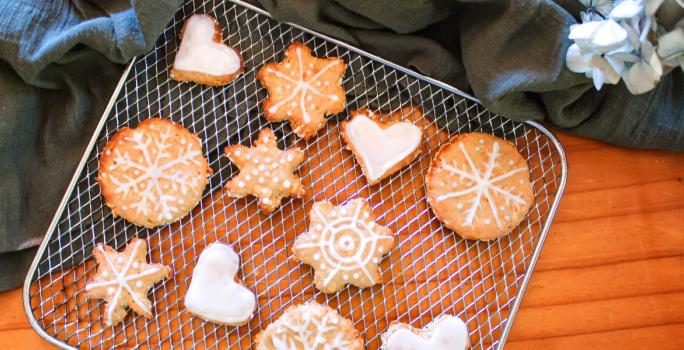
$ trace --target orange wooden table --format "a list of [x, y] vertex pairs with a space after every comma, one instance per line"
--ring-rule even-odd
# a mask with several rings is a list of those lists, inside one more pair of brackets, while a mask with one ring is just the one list
[[[506, 349], [684, 349], [684, 257], [684, 154], [625, 149], [557, 132], [567, 152], [569, 165], [569, 181], [557, 215], [510, 335]], [[0, 349], [47, 349], [52, 348], [31, 329], [24, 314], [20, 289], [0, 293]]]

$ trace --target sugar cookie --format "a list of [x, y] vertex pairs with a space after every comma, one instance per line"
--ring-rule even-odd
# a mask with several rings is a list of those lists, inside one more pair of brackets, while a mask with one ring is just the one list
[[418, 156], [422, 137], [422, 130], [412, 123], [405, 121], [397, 121], [381, 122], [378, 115], [367, 109], [352, 111], [350, 120], [342, 122], [343, 136], [349, 150], [351, 150], [360, 165], [369, 184], [375, 184], [407, 165]]
[[427, 194], [428, 202], [436, 216], [448, 227], [464, 238], [482, 240], [491, 240], [507, 234], [523, 220], [534, 201], [534, 195], [530, 180], [530, 175], [527, 163], [512, 144], [504, 140], [488, 134], [478, 133], [461, 134], [453, 138], [441, 148], [432, 160], [426, 179]]
[[187, 214], [199, 201], [212, 171], [202, 151], [202, 146], [199, 138], [181, 126], [165, 119], [151, 118], [143, 121], [134, 129], [123, 127], [106, 144], [99, 158], [98, 180], [106, 205], [110, 207], [114, 216], [120, 216], [136, 225], [148, 227], [153, 227], [174, 222]]
[[305, 156], [303, 151], [297, 148], [292, 148], [282, 151], [277, 147], [275, 134], [268, 128], [264, 128], [251, 148], [240, 145], [233, 145], [226, 147], [225, 154], [240, 170], [239, 174], [230, 180], [226, 185], [226, 193], [233, 197], [240, 198], [248, 195], [252, 195], [259, 198], [259, 208], [266, 214], [271, 213], [279, 206], [283, 198], [289, 196], [301, 197], [305, 194], [305, 190], [298, 176], [293, 173], [304, 160]]
[[394, 323], [389, 328], [381, 337], [383, 345], [380, 350], [465, 350], [470, 348], [469, 334], [466, 324], [459, 318], [455, 316], [443, 316], [434, 320], [426, 327], [422, 329], [415, 328], [403, 323]]
[[127, 314], [126, 308], [128, 307], [136, 313], [148, 318], [152, 317], [151, 303], [147, 297], [148, 292], [152, 285], [170, 276], [171, 269], [161, 264], [150, 264], [146, 263], [147, 245], [144, 239], [133, 238], [121, 253], [103, 244], [97, 244], [93, 252], [97, 265], [96, 275], [85, 286], [85, 297], [106, 300], [105, 321], [106, 325], [115, 325], [121, 322]]
[[332, 293], [340, 290], [347, 284], [351, 284], [361, 288], [369, 287], [381, 281], [378, 265], [381, 258], [394, 246], [395, 240], [390, 229], [376, 224], [369, 205], [362, 199], [354, 199], [341, 206], [333, 206], [329, 201], [315, 202], [311, 210], [309, 231], [297, 237], [293, 246], [293, 251], [296, 259], [313, 267], [315, 271], [314, 279], [315, 287], [325, 293]]
[[284, 61], [277, 63], [270, 63], [261, 68], [257, 75], [261, 83], [269, 91], [269, 96], [264, 102], [263, 107], [264, 115], [268, 121], [277, 122], [287, 119], [291, 122], [292, 128], [297, 135], [304, 138], [312, 137], [325, 125], [325, 116], [335, 114], [344, 110], [346, 101], [345, 93], [341, 84], [346, 68], [344, 61], [340, 57], [318, 58], [312, 56], [310, 48], [302, 43], [296, 41], [286, 49]]
[[328, 307], [313, 302], [289, 307], [279, 319], [272, 323], [256, 337], [256, 350], [363, 350], [363, 342], [350, 320], [344, 318], [336, 311]]
[[192, 82], [212, 86], [226, 85], [236, 79], [243, 71], [243, 60], [241, 54], [235, 49], [223, 43], [221, 29], [217, 21], [211, 16], [204, 14], [195, 14], [186, 20], [182, 32], [181, 42], [171, 70], [171, 77], [175, 80], [183, 82]]
[[221, 243], [213, 243], [206, 247], [202, 252], [193, 271], [192, 280], [185, 297], [185, 307], [190, 312], [209, 321], [227, 325], [236, 326], [244, 324], [251, 319], [256, 307], [256, 299], [254, 294], [235, 280], [239, 267], [240, 259], [231, 246]]

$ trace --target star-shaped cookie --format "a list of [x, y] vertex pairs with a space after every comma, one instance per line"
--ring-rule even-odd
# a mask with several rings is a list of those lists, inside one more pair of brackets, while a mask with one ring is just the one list
[[156, 283], [169, 277], [171, 271], [169, 267], [159, 264], [150, 264], [146, 263], [147, 245], [144, 239], [133, 238], [122, 253], [118, 252], [112, 248], [103, 244], [95, 245], [94, 256], [98, 265], [95, 276], [85, 287], [85, 296], [91, 298], [106, 300], [105, 321], [107, 325], [115, 325], [122, 321], [127, 314], [126, 308], [128, 307], [136, 313], [148, 318], [152, 318], [151, 303], [147, 296], [149, 289]]
[[263, 105], [264, 115], [269, 121], [276, 122], [287, 119], [291, 122], [292, 128], [297, 135], [304, 138], [312, 137], [324, 126], [325, 116], [341, 112], [345, 109], [346, 98], [344, 90], [341, 84], [346, 68], [344, 60], [338, 57], [318, 58], [313, 56], [309, 47], [299, 42], [295, 42], [286, 49], [285, 56], [281, 63], [270, 63], [262, 67], [256, 76], [269, 93], [269, 97], [265, 100]]
[[226, 147], [225, 154], [240, 170], [239, 174], [230, 180], [225, 187], [228, 195], [236, 198], [240, 198], [251, 195], [259, 198], [259, 206], [262, 212], [268, 214], [273, 212], [280, 205], [282, 198], [290, 196], [301, 197], [305, 194], [305, 190], [298, 176], [293, 173], [304, 160], [304, 152], [297, 148], [291, 148], [283, 151], [277, 147], [276, 138], [271, 129], [267, 128], [260, 131], [258, 138], [251, 148], [240, 145], [233, 145]]
[[296, 259], [313, 267], [315, 271], [314, 279], [315, 287], [325, 293], [332, 293], [340, 290], [347, 284], [351, 284], [361, 288], [369, 287], [380, 282], [381, 278], [378, 267], [379, 261], [394, 245], [395, 241], [392, 231], [386, 227], [378, 225], [374, 222], [374, 216], [365, 200], [361, 199], [354, 199], [341, 206], [333, 206], [329, 201], [315, 202], [310, 213], [310, 223], [309, 230], [297, 238], [292, 249]]

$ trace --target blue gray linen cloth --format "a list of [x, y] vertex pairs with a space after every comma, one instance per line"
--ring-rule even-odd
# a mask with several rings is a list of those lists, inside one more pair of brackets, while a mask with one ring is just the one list
[[[339, 38], [395, 62], [412, 68], [474, 94], [490, 109], [516, 120], [531, 119], [544, 120], [568, 131], [617, 144], [635, 147], [684, 150], [684, 74], [679, 70], [665, 77], [654, 91], [633, 97], [623, 85], [610, 86], [596, 93], [590, 80], [566, 70], [564, 61], [569, 26], [575, 23], [581, 8], [576, 0], [445, 1], [433, 0], [260, 0], [260, 5], [281, 20], [294, 22]], [[5, 0], [0, 3], [0, 291], [20, 284], [90, 137], [128, 60], [149, 50], [178, 7], [180, 0]]]

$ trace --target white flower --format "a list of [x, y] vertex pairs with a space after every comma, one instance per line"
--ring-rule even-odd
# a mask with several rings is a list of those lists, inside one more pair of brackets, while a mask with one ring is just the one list
[[623, 19], [630, 19], [634, 18], [643, 14], [644, 10], [644, 2], [641, 0], [623, 0], [614, 7], [609, 14], [609, 17], [616, 20]]
[[582, 73], [589, 78], [593, 79], [596, 90], [600, 90], [604, 83], [611, 84], [616, 84], [620, 79], [620, 74], [610, 65], [606, 59], [599, 54], [592, 52], [583, 52], [577, 44], [572, 44], [569, 48], [566, 54], [566, 66], [572, 71], [578, 73]]
[[662, 65], [651, 43], [645, 40], [640, 49], [640, 60], [629, 67], [622, 76], [629, 91], [633, 94], [640, 94], [652, 90], [659, 81], [663, 73]]
[[679, 66], [684, 71], [684, 19], [681, 19], [673, 30], [663, 35], [658, 38], [658, 46], [657, 53], [662, 58], [664, 66], [675, 67]]

